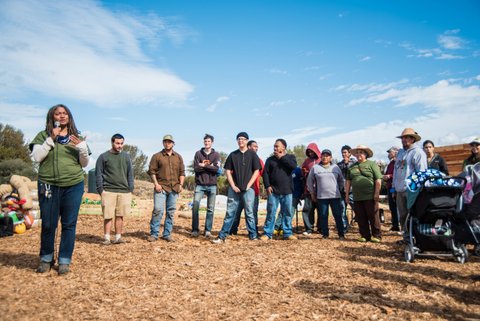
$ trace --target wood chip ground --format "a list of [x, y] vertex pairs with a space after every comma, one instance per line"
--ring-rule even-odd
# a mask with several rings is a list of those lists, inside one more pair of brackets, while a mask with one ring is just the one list
[[[37, 274], [40, 229], [36, 228], [24, 234], [0, 239], [0, 320], [271, 320], [480, 320], [479, 290], [480, 258], [472, 256], [464, 266], [449, 258], [419, 258], [413, 263], [405, 263], [403, 257], [403, 246], [395, 244], [401, 237], [389, 231], [390, 225], [383, 224], [384, 235], [382, 244], [357, 243], [358, 231], [355, 227], [343, 242], [337, 239], [332, 221], [330, 239], [322, 239], [318, 233], [308, 237], [299, 234], [299, 241], [273, 240], [269, 242], [250, 242], [245, 229], [222, 245], [211, 244], [205, 237], [190, 238], [191, 220], [188, 212], [176, 212], [173, 244], [160, 240], [153, 243], [147, 242], [151, 205], [151, 201], [139, 201], [140, 211], [126, 219], [126, 232], [123, 236], [131, 242], [126, 244], [105, 246], [100, 244], [102, 240], [102, 217], [98, 215], [80, 215], [78, 223], [76, 245], [70, 274], [60, 277], [55, 270], [45, 274]], [[215, 216], [214, 235], [221, 229], [224, 213], [217, 212]]]

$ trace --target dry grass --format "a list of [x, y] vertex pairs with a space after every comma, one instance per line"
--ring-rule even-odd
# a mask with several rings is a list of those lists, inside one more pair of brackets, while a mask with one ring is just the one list
[[[102, 246], [102, 217], [93, 215], [81, 215], [78, 223], [76, 248], [71, 273], [60, 278], [55, 271], [41, 275], [34, 272], [38, 263], [39, 235], [38, 228], [24, 234], [0, 239], [0, 300], [2, 307], [1, 320], [336, 320], [348, 319], [377, 320], [460, 320], [480, 318], [478, 282], [473, 277], [479, 275], [480, 259], [474, 256], [464, 266], [450, 259], [418, 259], [412, 264], [403, 262], [403, 247], [395, 244], [399, 236], [387, 231], [390, 226], [386, 225], [382, 244], [361, 244], [354, 241], [358, 235], [355, 228], [343, 242], [333, 238], [324, 241], [317, 234], [294, 241], [274, 240], [266, 243], [249, 241], [245, 230], [222, 245], [214, 245], [202, 237], [192, 239], [189, 235], [191, 222], [187, 212], [177, 213], [173, 236], [176, 242], [147, 243], [149, 216], [152, 202], [139, 203], [139, 215], [126, 219], [126, 236], [131, 243], [120, 245]], [[214, 231], [220, 230], [224, 213], [216, 212]]]

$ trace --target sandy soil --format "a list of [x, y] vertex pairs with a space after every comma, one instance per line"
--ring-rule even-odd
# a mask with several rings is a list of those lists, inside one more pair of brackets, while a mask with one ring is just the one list
[[[359, 233], [355, 227], [343, 242], [336, 238], [332, 221], [330, 239], [321, 239], [319, 233], [307, 238], [301, 234], [298, 241], [273, 240], [265, 243], [249, 241], [245, 229], [222, 245], [211, 244], [205, 237], [193, 238], [189, 236], [191, 222], [188, 211], [177, 211], [172, 244], [164, 241], [147, 242], [151, 201], [138, 199], [137, 213], [126, 220], [126, 238], [131, 242], [121, 245], [102, 246], [102, 217], [98, 215], [81, 215], [78, 223], [76, 247], [70, 274], [60, 277], [55, 270], [45, 274], [36, 274], [35, 269], [38, 263], [39, 239], [40, 229], [36, 228], [24, 234], [0, 239], [0, 301], [3, 305], [0, 320], [305, 320], [454, 320], [480, 319], [478, 280], [480, 258], [472, 256], [464, 266], [449, 258], [419, 258], [413, 263], [404, 263], [402, 246], [395, 244], [400, 237], [393, 232], [388, 232], [389, 225], [385, 223], [383, 242], [379, 244], [354, 242]], [[224, 214], [217, 211], [214, 228], [215, 234], [220, 230]]]

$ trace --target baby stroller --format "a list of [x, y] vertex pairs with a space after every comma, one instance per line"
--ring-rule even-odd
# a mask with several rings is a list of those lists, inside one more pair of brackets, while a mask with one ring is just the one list
[[454, 257], [456, 261], [463, 264], [467, 261], [468, 255], [467, 249], [463, 243], [457, 241], [454, 236], [455, 235], [452, 225], [453, 220], [460, 210], [461, 198], [462, 192], [465, 186], [466, 179], [459, 177], [447, 177], [442, 173], [437, 170], [430, 169], [426, 171], [415, 172], [407, 180], [407, 206], [409, 210], [404, 229], [405, 247], [404, 254], [406, 262], [413, 262], [416, 256], [450, 256]]
[[470, 166], [468, 166], [462, 174], [466, 179], [467, 183], [463, 193], [463, 207], [457, 218], [454, 222], [455, 237], [456, 241], [466, 244], [474, 244], [474, 254], [480, 257], [480, 163]]

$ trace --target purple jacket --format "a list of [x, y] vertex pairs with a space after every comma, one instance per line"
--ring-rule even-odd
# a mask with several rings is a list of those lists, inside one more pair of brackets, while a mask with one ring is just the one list
[[[212, 148], [210, 154], [207, 155], [203, 148], [196, 152], [194, 158], [195, 183], [198, 185], [206, 185], [208, 186], [217, 185], [217, 172], [221, 164], [220, 157], [219, 153]], [[206, 162], [209, 163], [203, 167], [198, 164]]]

